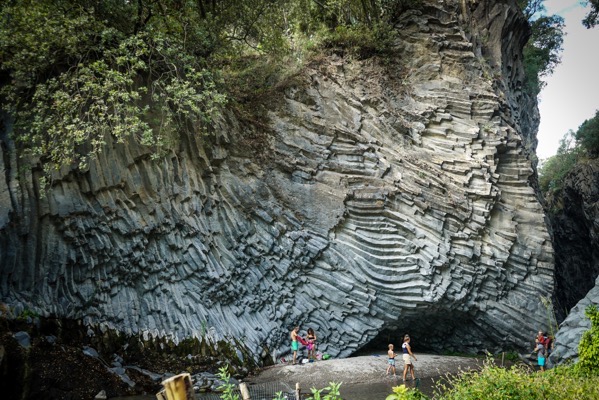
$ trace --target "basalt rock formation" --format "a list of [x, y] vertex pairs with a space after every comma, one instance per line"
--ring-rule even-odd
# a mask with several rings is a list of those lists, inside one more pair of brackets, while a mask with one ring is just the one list
[[560, 328], [555, 338], [555, 349], [551, 354], [549, 358], [550, 363], [555, 364], [564, 363], [568, 361], [576, 362], [578, 359], [578, 347], [583, 334], [591, 328], [591, 321], [585, 314], [586, 308], [590, 305], [599, 305], [599, 278], [595, 281], [595, 285], [577, 305], [571, 309], [566, 319], [560, 324]]
[[87, 324], [141, 336], [195, 337], [230, 341], [260, 360], [288, 350], [288, 331], [295, 325], [315, 328], [322, 351], [341, 357], [379, 341], [398, 342], [400, 333], [411, 332], [416, 349], [473, 351], [529, 347], [530, 338], [547, 320], [540, 296], [548, 296], [553, 290], [553, 249], [535, 188], [534, 152], [538, 119], [535, 103], [522, 92], [521, 49], [528, 36], [527, 25], [512, 1], [425, 1], [421, 8], [404, 12], [396, 23], [397, 40], [384, 61], [378, 57], [357, 59], [335, 50], [308, 64], [297, 76], [273, 88], [262, 104], [265, 115], [262, 123], [253, 125], [226, 110], [214, 126], [215, 138], [182, 137], [179, 148], [160, 161], [151, 160], [149, 150], [134, 143], [111, 145], [87, 171], [65, 171], [55, 177], [45, 198], [38, 191], [39, 169], [23, 170], [5, 134], [0, 164], [5, 173], [0, 184], [0, 298], [17, 313], [27, 309], [42, 314], [82, 319]]
[[556, 194], [547, 199], [548, 214], [550, 218], [554, 244], [556, 253], [555, 260], [556, 289], [555, 294], [556, 313], [561, 321], [568, 315], [570, 309], [576, 305], [594, 286], [595, 279], [599, 276], [599, 228], [596, 223], [598, 215], [599, 197], [599, 163], [594, 159], [578, 165], [566, 177], [562, 183], [562, 189]]
[[591, 304], [599, 305], [599, 230], [597, 225], [599, 198], [599, 165], [596, 158], [578, 164], [565, 178], [561, 184], [562, 189], [546, 199], [556, 254], [555, 261], [556, 288], [554, 296], [555, 309], [558, 320], [563, 321], [556, 336], [556, 349], [549, 360], [554, 363], [561, 363], [569, 360], [576, 361], [578, 357], [578, 346], [583, 332], [589, 329], [591, 324], [585, 313], [586, 307]]

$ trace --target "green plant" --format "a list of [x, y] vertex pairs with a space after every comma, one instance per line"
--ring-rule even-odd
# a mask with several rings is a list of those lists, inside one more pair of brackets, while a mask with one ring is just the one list
[[589, 305], [585, 310], [585, 315], [591, 320], [591, 328], [585, 332], [583, 334], [579, 343], [578, 351], [579, 353], [579, 360], [576, 366], [581, 372], [595, 374], [599, 373], [599, 310], [596, 305]]
[[449, 378], [445, 381], [437, 384], [435, 398], [441, 400], [477, 400], [481, 399], [496, 400], [520, 399], [525, 400], [589, 400], [599, 398], [599, 374], [582, 374], [571, 366], [561, 367], [556, 367], [543, 373], [533, 373], [526, 366], [519, 364], [507, 369], [496, 366], [488, 361], [482, 370], [466, 372], [459, 376]]
[[546, 311], [546, 315], [549, 329], [549, 333], [550, 337], [555, 337], [555, 334], [559, 328], [555, 314], [553, 303], [550, 297], [544, 296], [540, 296], [540, 299]]
[[278, 391], [280, 392], [276, 392], [275, 396], [277, 396], [272, 400], [286, 400], [287, 398], [288, 397], [284, 396], [282, 391]]
[[[330, 382], [328, 386], [322, 389], [311, 388], [312, 396], [306, 400], [342, 400], [339, 390], [341, 385], [341, 383]], [[323, 392], [328, 392], [324, 395]]]
[[393, 393], [387, 396], [385, 400], [425, 400], [429, 398], [417, 389], [408, 388], [404, 385], [400, 385], [392, 388]]
[[37, 312], [27, 308], [23, 310], [17, 317], [18, 320], [25, 320], [29, 318], [36, 318], [40, 316]]
[[218, 373], [216, 374], [220, 380], [224, 382], [221, 386], [217, 388], [222, 391], [220, 398], [223, 400], [240, 400], [239, 396], [234, 393], [235, 387], [230, 381], [231, 377], [229, 371], [229, 366], [227, 365], [220, 368]]

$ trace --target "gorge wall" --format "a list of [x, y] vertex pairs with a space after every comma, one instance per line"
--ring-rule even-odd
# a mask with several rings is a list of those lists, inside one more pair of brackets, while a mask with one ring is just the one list
[[149, 150], [133, 143], [111, 145], [87, 171], [65, 171], [55, 177], [45, 197], [39, 193], [40, 169], [21, 166], [4, 131], [2, 139], [0, 201], [0, 297], [18, 313], [24, 310], [82, 319], [85, 323], [137, 335], [180, 338], [191, 336], [231, 341], [255, 355], [288, 351], [288, 331], [295, 325], [316, 328], [321, 351], [343, 357], [382, 339], [398, 342], [400, 334], [410, 331], [416, 348], [468, 351], [529, 348], [531, 335], [548, 320], [540, 296], [550, 296], [553, 289], [553, 249], [536, 192], [533, 154], [538, 117], [534, 103], [522, 93], [521, 49], [529, 32], [513, 1], [461, 1], [425, 1], [422, 9], [405, 12], [396, 23], [396, 44], [387, 62], [374, 58], [359, 60], [335, 51], [308, 64], [299, 75], [278, 87], [263, 100], [265, 119], [253, 125], [228, 112], [214, 125], [215, 138], [182, 137], [178, 149], [160, 161], [151, 160]]
[[556, 289], [556, 311], [560, 320], [564, 319], [572, 308], [594, 287], [595, 280], [599, 275], [599, 249], [598, 244], [599, 232], [596, 221], [599, 197], [599, 164], [596, 159], [591, 159], [577, 165], [571, 173], [567, 175], [561, 184], [563, 190], [547, 199], [548, 214], [550, 218], [556, 252], [555, 261]]
[[597, 223], [598, 219], [599, 193], [599, 165], [596, 158], [580, 162], [565, 178], [560, 184], [562, 189], [547, 198], [548, 214], [550, 218], [555, 250], [555, 266], [556, 288], [554, 298], [555, 309], [558, 319], [563, 321], [556, 336], [556, 350], [549, 360], [555, 364], [567, 361], [575, 361], [578, 357], [578, 345], [583, 334], [592, 324], [585, 314], [586, 307], [591, 304], [599, 305], [599, 249], [597, 245], [599, 234]]

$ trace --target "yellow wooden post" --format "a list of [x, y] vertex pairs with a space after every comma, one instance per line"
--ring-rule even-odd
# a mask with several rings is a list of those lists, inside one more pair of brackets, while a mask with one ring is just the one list
[[251, 400], [250, 397], [249, 391], [246, 383], [240, 383], [239, 388], [242, 396], [242, 400]]
[[190, 373], [183, 373], [167, 379], [162, 382], [164, 390], [156, 395], [159, 400], [162, 398], [158, 397], [163, 391], [166, 395], [166, 400], [195, 400], [195, 396], [192, 383]]

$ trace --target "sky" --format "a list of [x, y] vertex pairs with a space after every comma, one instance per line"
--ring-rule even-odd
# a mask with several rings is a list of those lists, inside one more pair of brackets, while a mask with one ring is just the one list
[[545, 79], [546, 85], [539, 95], [539, 109], [541, 118], [538, 135], [537, 155], [541, 160], [556, 154], [560, 139], [570, 130], [576, 131], [585, 120], [593, 117], [599, 108], [599, 26], [592, 29], [586, 29], [581, 22], [587, 11], [580, 4], [580, 0], [544, 0], [548, 15], [557, 14], [565, 18], [565, 35], [563, 46], [562, 61], [555, 69], [553, 74]]

